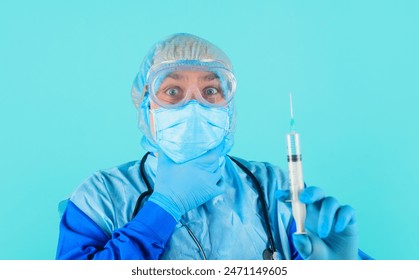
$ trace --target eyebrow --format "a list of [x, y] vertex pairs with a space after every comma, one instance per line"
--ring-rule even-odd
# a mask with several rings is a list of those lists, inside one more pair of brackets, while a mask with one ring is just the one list
[[218, 75], [214, 74], [215, 73], [211, 73], [203, 77], [203, 80], [210, 80], [219, 79]]
[[[218, 75], [214, 74], [215, 73], [211, 73], [199, 78], [199, 80], [210, 80], [219, 79]], [[178, 80], [185, 79], [185, 76], [177, 73], [171, 73], [166, 76], [169, 77], [173, 79]]]
[[183, 76], [176, 73], [171, 73], [168, 75], [166, 76], [176, 80], [181, 80], [179, 79], [185, 78]]

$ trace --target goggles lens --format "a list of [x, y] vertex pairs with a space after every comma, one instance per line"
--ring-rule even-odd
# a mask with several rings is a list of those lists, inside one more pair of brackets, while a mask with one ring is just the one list
[[207, 106], [214, 107], [219, 107], [226, 106], [232, 100], [234, 93], [236, 84], [234, 76], [230, 71], [220, 68], [213, 69], [204, 68], [200, 69], [163, 69], [153, 74], [148, 81], [148, 90], [153, 101], [163, 107], [172, 108], [181, 106], [194, 99]]

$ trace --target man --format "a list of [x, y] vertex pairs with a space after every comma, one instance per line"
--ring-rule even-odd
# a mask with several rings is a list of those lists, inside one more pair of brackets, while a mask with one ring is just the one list
[[138, 110], [140, 127], [144, 135], [142, 145], [148, 152], [141, 161], [133, 161], [114, 168], [97, 172], [83, 182], [71, 196], [61, 221], [57, 258], [62, 259], [310, 259], [354, 259], [367, 257], [358, 249], [358, 237], [354, 211], [350, 206], [341, 206], [333, 197], [326, 197], [318, 187], [308, 187], [300, 194], [300, 200], [307, 205], [306, 234], [295, 234], [295, 226], [287, 200], [289, 195], [287, 179], [280, 169], [268, 163], [252, 162], [226, 156], [232, 147], [235, 121], [234, 97], [236, 84], [230, 60], [224, 52], [206, 40], [190, 34], [175, 34], [154, 45], [144, 60], [134, 83], [132, 94], [133, 101]]

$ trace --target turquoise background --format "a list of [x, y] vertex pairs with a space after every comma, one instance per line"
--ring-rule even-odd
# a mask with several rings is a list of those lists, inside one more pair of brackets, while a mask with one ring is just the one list
[[136, 112], [130, 98], [131, 83], [145, 54], [154, 42], [176, 32], [188, 32], [204, 37], [222, 48], [232, 58], [238, 82], [236, 99], [238, 112], [236, 142], [231, 154], [251, 160], [268, 161], [286, 168], [285, 136], [289, 127], [288, 93], [292, 90], [297, 129], [301, 134], [305, 179], [308, 184], [319, 186], [342, 203], [352, 205], [357, 211], [361, 249], [378, 259], [419, 259], [419, 177], [418, 173], [419, 139], [418, 119], [419, 89], [419, 1], [217, 1], [0, 1], [0, 189], [0, 259], [51, 259], [55, 257], [59, 219], [57, 204], [71, 193], [81, 181], [95, 171], [140, 158], [144, 152], [139, 144], [141, 134], [137, 127]]

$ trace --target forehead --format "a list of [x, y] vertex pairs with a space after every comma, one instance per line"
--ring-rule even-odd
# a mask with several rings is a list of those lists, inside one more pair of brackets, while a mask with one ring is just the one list
[[208, 71], [175, 71], [170, 73], [165, 77], [175, 80], [183, 81], [183, 80], [187, 81], [188, 80], [198, 80], [209, 81], [213, 80], [218, 79], [218, 77], [215, 73]]

